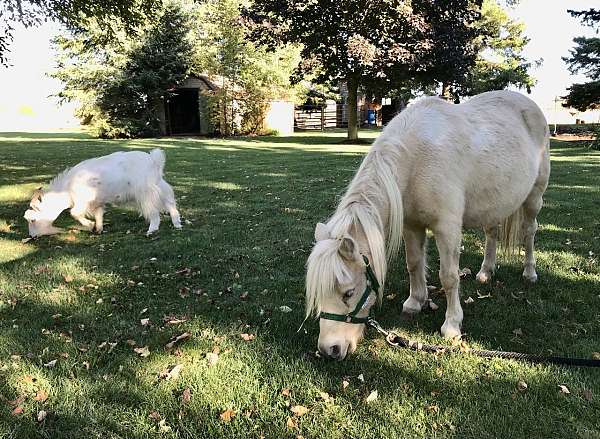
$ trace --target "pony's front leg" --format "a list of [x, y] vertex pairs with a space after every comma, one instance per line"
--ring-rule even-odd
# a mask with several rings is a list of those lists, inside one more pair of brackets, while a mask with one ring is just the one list
[[481, 283], [485, 283], [489, 282], [494, 272], [496, 263], [496, 246], [498, 234], [498, 226], [484, 228], [486, 238], [485, 245], [485, 252], [484, 259], [479, 272], [476, 276], [477, 281]]
[[426, 267], [425, 259], [426, 237], [425, 229], [414, 229], [405, 226], [403, 233], [406, 255], [406, 260], [410, 281], [410, 294], [407, 300], [403, 304], [403, 315], [410, 316], [420, 312], [426, 301], [428, 296], [426, 285], [426, 275], [425, 271]]
[[436, 241], [440, 258], [440, 268], [439, 275], [441, 282], [446, 294], [447, 303], [446, 318], [441, 330], [442, 336], [446, 338], [460, 337], [463, 314], [459, 294], [459, 273], [458, 275], [461, 235], [461, 226], [451, 226], [444, 223], [443, 229], [435, 231]]
[[93, 230], [95, 225], [94, 221], [92, 221], [86, 218], [87, 206], [83, 205], [75, 205], [70, 211], [72, 217], [78, 221], [86, 230], [91, 231]]

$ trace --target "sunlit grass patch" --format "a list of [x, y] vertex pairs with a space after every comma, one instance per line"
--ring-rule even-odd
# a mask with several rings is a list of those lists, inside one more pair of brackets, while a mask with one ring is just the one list
[[[382, 338], [369, 332], [354, 355], [341, 364], [314, 359], [319, 324], [310, 320], [297, 332], [304, 317], [304, 266], [311, 248], [316, 222], [327, 219], [369, 146], [343, 144], [344, 132], [308, 133], [288, 137], [216, 139], [189, 138], [100, 141], [81, 134], [0, 134], [0, 162], [9, 172], [0, 175], [0, 336], [0, 436], [24, 438], [155, 437], [305, 438], [460, 437], [596, 437], [600, 402], [600, 377], [596, 371], [530, 365], [516, 361], [479, 359], [467, 353], [449, 356], [390, 349]], [[521, 282], [522, 261], [500, 259], [492, 283], [482, 286], [473, 279], [482, 261], [483, 232], [471, 229], [464, 234], [461, 264], [473, 273], [461, 281], [465, 341], [469, 347], [591, 357], [600, 338], [599, 206], [596, 188], [600, 187], [600, 174], [589, 171], [600, 163], [600, 155], [583, 148], [557, 143], [553, 145], [553, 167], [536, 241], [539, 281], [535, 286]], [[146, 149], [161, 146], [167, 153], [166, 178], [173, 186], [184, 221], [183, 231], [174, 231], [165, 217], [158, 234], [147, 239], [145, 221], [129, 209], [108, 207], [103, 235], [76, 230], [76, 222], [65, 212], [57, 222], [66, 233], [22, 243], [28, 228], [22, 217], [31, 191], [65, 168], [88, 158], [124, 149]], [[391, 264], [383, 304], [375, 313], [382, 324], [422, 343], [452, 344], [438, 336], [446, 305], [443, 293], [431, 293], [438, 310], [424, 312], [409, 323], [398, 319], [409, 287], [403, 255]], [[428, 284], [439, 286], [437, 250], [430, 234]], [[47, 416], [38, 422], [40, 410]]]

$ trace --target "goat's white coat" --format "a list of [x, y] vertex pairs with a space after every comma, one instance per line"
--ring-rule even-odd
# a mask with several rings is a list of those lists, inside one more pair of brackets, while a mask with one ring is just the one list
[[[481, 283], [489, 280], [495, 267], [496, 248], [499, 226], [504, 224], [507, 245], [516, 232], [520, 232], [525, 246], [524, 279], [534, 282], [537, 278], [533, 253], [534, 236], [537, 229], [536, 217], [542, 205], [542, 196], [547, 186], [550, 171], [548, 126], [543, 114], [533, 101], [516, 92], [498, 91], [481, 94], [460, 105], [450, 104], [438, 98], [426, 98], [416, 103], [394, 118], [377, 138], [349, 186], [335, 213], [326, 224], [318, 224], [315, 235], [317, 242], [307, 262], [307, 315], [325, 312], [344, 314], [353, 309], [364, 287], [365, 279], [361, 253], [369, 257], [383, 289], [388, 260], [395, 255], [403, 236], [410, 282], [410, 296], [403, 304], [403, 311], [408, 314], [419, 312], [427, 300], [425, 250], [427, 228], [434, 232], [440, 256], [440, 279], [447, 296], [446, 319], [441, 330], [445, 337], [459, 336], [463, 315], [458, 293], [459, 279], [459, 258], [463, 227], [483, 227], [486, 233], [485, 257], [477, 278]], [[319, 350], [332, 357], [341, 358], [354, 349], [362, 334], [363, 326], [320, 319]], [[352, 296], [343, 300], [343, 293]]]
[[[141, 151], [117, 152], [104, 156], [86, 160], [63, 172], [52, 180], [47, 190], [42, 192], [36, 191], [30, 205], [31, 209], [27, 210], [24, 217], [28, 220], [30, 233], [32, 237], [60, 232], [52, 224], [62, 211], [70, 208], [71, 215], [89, 230], [103, 231], [104, 205], [109, 204], [126, 204], [135, 203], [141, 213], [150, 224], [147, 234], [155, 233], [160, 223], [160, 212], [165, 211], [169, 213], [174, 227], [180, 228], [181, 224], [172, 188], [163, 178], [165, 156], [162, 150], [155, 149], [147, 153]], [[88, 220], [93, 217], [95, 221]]]

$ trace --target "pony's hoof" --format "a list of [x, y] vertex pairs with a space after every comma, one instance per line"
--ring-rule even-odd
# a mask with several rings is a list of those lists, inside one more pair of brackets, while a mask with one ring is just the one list
[[415, 299], [411, 297], [409, 297], [403, 304], [402, 315], [407, 315], [411, 316], [411, 319], [413, 317], [420, 312], [427, 303], [421, 304]]
[[532, 283], [536, 283], [538, 278], [537, 274], [535, 272], [531, 273], [528, 273], [524, 272], [523, 275], [524, 280], [527, 282]]
[[443, 325], [441, 329], [441, 335], [446, 339], [461, 338], [461, 334], [460, 325], [454, 324], [447, 321], [443, 324]]
[[492, 276], [490, 272], [485, 271], [481, 270], [481, 272], [480, 270], [476, 276], [476, 279], [479, 283], [484, 284], [488, 283], [491, 279]]

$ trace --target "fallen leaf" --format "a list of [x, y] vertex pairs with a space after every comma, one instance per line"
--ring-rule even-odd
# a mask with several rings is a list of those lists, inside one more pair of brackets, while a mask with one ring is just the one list
[[246, 333], [242, 333], [241, 335], [240, 333], [241, 338], [245, 341], [252, 341], [255, 337], [255, 335]]
[[297, 416], [302, 416], [308, 412], [310, 410], [306, 407], [301, 405], [296, 405], [290, 408], [292, 413]]
[[361, 372], [361, 374], [359, 374], [357, 378], [358, 378], [358, 380], [364, 383], [365, 381], [364, 376]]
[[290, 389], [288, 388], [282, 388], [281, 392], [279, 393], [283, 396], [288, 397], [290, 396]]
[[160, 420], [161, 418], [160, 413], [156, 411], [153, 411], [149, 413], [149, 417], [154, 420]]
[[519, 380], [517, 384], [517, 387], [519, 391], [523, 391], [527, 390], [528, 386], [526, 382], [522, 380]]
[[145, 308], [141, 310], [139, 314], [141, 315], [142, 314], [146, 313], [148, 310], [148, 308]]
[[171, 339], [170, 342], [165, 345], [165, 348], [169, 350], [170, 349], [172, 349], [175, 345], [176, 344], [189, 338], [193, 335], [189, 332], [185, 332]]
[[296, 429], [298, 426], [297, 420], [291, 417], [288, 417], [286, 423], [287, 427], [291, 429]]
[[48, 395], [46, 393], [43, 389], [39, 389], [41, 390], [38, 390], [34, 398], [34, 400], [42, 402], [44, 402], [48, 399]]
[[143, 346], [145, 347], [134, 348], [134, 352], [140, 355], [140, 357], [148, 357], [150, 354], [149, 347], [147, 346]]
[[378, 399], [378, 392], [377, 390], [373, 390], [367, 397], [365, 401], [368, 403], [370, 403]]
[[583, 391], [582, 389], [582, 396], [589, 402], [591, 402], [593, 398], [593, 396], [592, 391], [588, 389], [584, 389]]
[[165, 377], [166, 380], [173, 380], [178, 378], [182, 369], [183, 369], [183, 364], [178, 364], [172, 368], [167, 374]]
[[459, 276], [460, 278], [464, 278], [471, 275], [472, 273], [470, 269], [466, 267], [459, 272]]
[[218, 361], [219, 360], [219, 356], [217, 353], [211, 352], [206, 354], [206, 358], [208, 366], [211, 367], [215, 365]]
[[220, 417], [223, 422], [230, 422], [231, 420], [235, 415], [236, 414], [234, 410], [230, 409], [228, 409], [226, 410], [220, 414]]
[[342, 388], [345, 389], [349, 386], [350, 383], [348, 382], [350, 381], [344, 380], [342, 382]]
[[150, 320], [149, 318], [145, 318], [140, 320], [140, 324], [143, 326], [147, 326], [149, 324]]
[[559, 385], [560, 392], [564, 394], [569, 394], [571, 393], [567, 386], [563, 385]]
[[47, 416], [47, 412], [43, 410], [40, 410], [37, 415], [37, 420], [38, 422], [42, 422], [46, 417]]
[[165, 419], [161, 419], [163, 420], [160, 420], [158, 426], [159, 432], [167, 432], [171, 431], [171, 427], [170, 426], [166, 424], [166, 420]]
[[26, 399], [25, 395], [22, 395], [20, 396], [14, 400], [9, 400], [8, 403], [9, 405], [14, 406], [18, 406], [22, 404], [25, 400]]
[[523, 334], [523, 333], [521, 328], [517, 328], [512, 331], [516, 336], [522, 336]]
[[26, 243], [32, 240], [32, 238], [30, 237], [25, 238], [21, 239], [21, 243]]
[[592, 359], [599, 360], [600, 360], [600, 352], [593, 352], [592, 355]]
[[325, 401], [325, 402], [329, 402], [333, 400], [333, 398], [326, 392], [319, 392], [319, 397]]
[[185, 404], [189, 403], [191, 400], [191, 392], [189, 388], [185, 388], [182, 394], [182, 403]]
[[64, 281], [68, 283], [72, 282], [74, 280], [73, 276], [69, 275], [65, 275], [64, 277]]
[[52, 368], [55, 367], [56, 363], [57, 363], [57, 359], [56, 359], [49, 361], [50, 362], [44, 364], [44, 367]]
[[22, 406], [17, 406], [19, 407], [14, 408], [12, 412], [12, 415], [15, 416], [23, 413], [24, 410]]
[[288, 307], [290, 306], [282, 305], [284, 306], [280, 306], [279, 309], [281, 312], [286, 313], [292, 312], [292, 308]]
[[428, 304], [429, 308], [433, 311], [437, 311], [435, 310], [439, 309], [439, 306], [430, 299], [428, 299]]
[[470, 304], [474, 302], [474, 299], [470, 296], [468, 297], [464, 300], [465, 305], [466, 304]]

